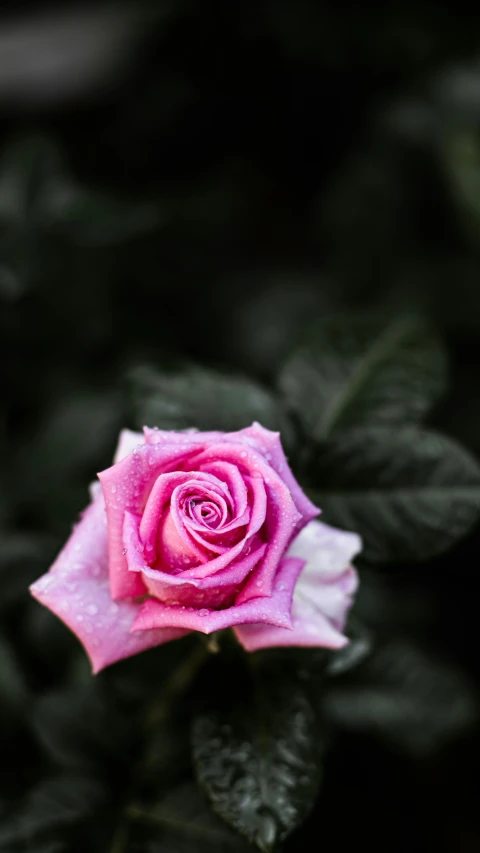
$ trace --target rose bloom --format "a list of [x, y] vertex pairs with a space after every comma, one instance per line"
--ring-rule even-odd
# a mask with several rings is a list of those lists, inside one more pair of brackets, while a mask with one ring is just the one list
[[358, 580], [351, 561], [361, 548], [360, 538], [313, 520], [319, 511], [304, 494], [288, 466], [278, 435], [256, 423], [237, 432], [176, 432], [145, 428], [144, 434], [124, 430], [121, 434], [113, 466], [98, 474], [100, 483], [92, 486], [92, 500], [49, 572], [31, 586], [32, 594], [66, 623], [83, 643], [95, 672], [121, 659], [195, 631], [205, 634], [231, 627], [246, 651], [279, 646], [314, 646], [338, 649], [349, 641], [341, 634]]

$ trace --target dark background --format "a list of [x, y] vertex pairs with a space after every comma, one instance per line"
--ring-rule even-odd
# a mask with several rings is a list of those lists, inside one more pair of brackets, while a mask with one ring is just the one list
[[[422, 310], [439, 329], [450, 357], [450, 388], [430, 422], [480, 454], [480, 15], [464, 14], [457, 4], [393, 3], [380, 9], [296, 0], [179, 0], [153, 3], [61, 5], [37, 3], [4, 4], [0, 24], [0, 327], [1, 447], [0, 514], [6, 579], [31, 580], [45, 570], [86, 500], [86, 486], [110, 460], [119, 428], [136, 425], [131, 406], [132, 370], [146, 363], [164, 367], [188, 359], [223, 371], [247, 374], [268, 386], [296, 337], [313, 317], [380, 307]], [[476, 532], [444, 556], [411, 571], [366, 577], [363, 607], [384, 633], [422, 641], [434, 656], [414, 671], [405, 650], [380, 664], [389, 678], [400, 658], [400, 684], [386, 700], [371, 692], [367, 717], [344, 727], [326, 765], [323, 792], [315, 812], [290, 845], [335, 845], [337, 849], [478, 851], [480, 844], [476, 802], [478, 734], [455, 710], [463, 700], [476, 706], [479, 675], [476, 584], [480, 539]], [[67, 667], [79, 665], [75, 641], [35, 605], [21, 603], [5, 580], [0, 668], [19, 707], [68, 680]], [[1, 786], [7, 802], [25, 792], [40, 773], [22, 729], [13, 757], [7, 743]], [[428, 680], [446, 662], [452, 677], [445, 688]], [[438, 725], [448, 736], [426, 736]]]

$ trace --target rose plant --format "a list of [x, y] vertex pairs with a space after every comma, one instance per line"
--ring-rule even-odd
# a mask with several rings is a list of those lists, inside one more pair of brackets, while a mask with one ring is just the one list
[[84, 644], [95, 672], [116, 661], [195, 631], [207, 634], [231, 627], [246, 651], [278, 646], [315, 646], [339, 649], [348, 642], [342, 632], [358, 579], [351, 562], [362, 546], [359, 537], [314, 520], [320, 511], [307, 498], [290, 470], [278, 435], [256, 423], [236, 432], [165, 431], [145, 428], [144, 434], [123, 430], [112, 466], [98, 475], [99, 481], [91, 487], [92, 500], [50, 571], [31, 586], [33, 596], [62, 619]]

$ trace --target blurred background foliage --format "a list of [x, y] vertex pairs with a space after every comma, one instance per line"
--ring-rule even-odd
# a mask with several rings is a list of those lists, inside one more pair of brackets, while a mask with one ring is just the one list
[[[281, 431], [292, 461], [329, 483], [332, 456], [305, 457], [303, 441], [316, 411], [299, 407], [292, 419], [278, 394], [278, 382], [290, 403], [299, 386], [289, 355], [310, 323], [337, 314], [422, 312], [443, 339], [449, 362], [448, 391], [441, 398], [432, 386], [428, 424], [480, 455], [480, 13], [449, 4], [396, 2], [377, 9], [308, 0], [177, 0], [68, 4], [20, 1], [3, 4], [0, 22], [0, 440], [2, 459], [0, 478], [0, 850], [108, 850], [112, 853], [246, 849], [208, 811], [194, 784], [177, 719], [141, 745], [136, 714], [168, 678], [185, 651], [184, 642], [119, 665], [92, 682], [78, 644], [52, 616], [25, 598], [26, 585], [47, 568], [87, 499], [87, 483], [110, 462], [119, 428], [147, 420], [178, 429], [186, 418], [201, 427], [233, 428], [255, 418]], [[479, 680], [476, 583], [480, 546], [478, 526], [454, 548], [413, 567], [409, 558], [384, 570], [365, 565], [354, 621], [359, 667], [332, 672], [328, 687], [312, 678], [324, 719], [337, 729], [336, 745], [327, 755], [321, 794], [308, 821], [285, 846], [335, 843], [340, 851], [367, 844], [372, 851], [477, 850], [480, 843], [475, 786], [480, 753], [476, 728]], [[143, 750], [150, 758], [140, 799], [124, 810], [132, 767]], [[194, 370], [189, 379], [164, 379], [186, 363]], [[449, 530], [449, 496], [442, 508]], [[376, 648], [365, 657], [373, 633]]]

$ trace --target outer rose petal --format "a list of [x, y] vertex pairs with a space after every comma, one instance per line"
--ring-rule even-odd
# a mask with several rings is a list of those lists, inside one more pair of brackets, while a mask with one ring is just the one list
[[346, 533], [313, 520], [296, 538], [287, 553], [307, 561], [295, 588], [292, 609], [293, 630], [289, 631], [268, 625], [244, 625], [234, 628], [237, 638], [248, 652], [262, 648], [284, 646], [315, 646], [337, 649], [347, 644], [348, 640], [342, 633], [348, 611], [352, 603], [352, 597], [357, 587], [357, 575], [350, 562], [361, 549], [361, 538], [353, 533]]
[[[288, 464], [280, 439], [280, 433], [271, 431], [255, 421], [251, 426], [230, 435], [237, 436], [256, 449], [260, 451], [272, 468], [278, 473], [290, 492], [296, 507], [302, 516], [304, 524], [319, 515], [320, 511], [309, 499], [304, 493], [295, 478]], [[300, 522], [299, 529], [303, 526]]]
[[84, 646], [91, 661], [94, 673], [117, 661], [163, 643], [183, 636], [188, 631], [175, 629], [152, 630], [141, 633], [130, 633], [131, 627], [140, 609], [140, 603], [131, 601], [112, 602], [109, 585], [108, 566], [107, 531], [104, 500], [101, 495], [85, 511], [67, 543], [57, 558], [50, 571], [34, 583], [30, 588], [32, 595], [61, 619], [77, 636]]
[[232, 606], [224, 610], [196, 609], [188, 607], [167, 605], [157, 600], [149, 599], [142, 606], [132, 628], [133, 632], [154, 628], [172, 627], [189, 629], [208, 634], [214, 631], [246, 623], [266, 623], [270, 625], [281, 626], [281, 630], [288, 634], [292, 624], [290, 614], [293, 591], [299, 574], [303, 566], [303, 561], [295, 558], [285, 558], [282, 562], [276, 577], [271, 598], [251, 599], [241, 604]]

